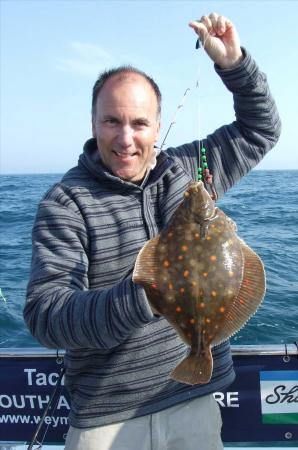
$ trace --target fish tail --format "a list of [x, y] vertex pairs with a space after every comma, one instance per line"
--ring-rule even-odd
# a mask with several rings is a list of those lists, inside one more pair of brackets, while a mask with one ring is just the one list
[[199, 354], [192, 353], [188, 356], [172, 371], [170, 376], [177, 381], [184, 383], [193, 385], [198, 384], [209, 383], [212, 374], [213, 362], [210, 345], [205, 351], [198, 355]]

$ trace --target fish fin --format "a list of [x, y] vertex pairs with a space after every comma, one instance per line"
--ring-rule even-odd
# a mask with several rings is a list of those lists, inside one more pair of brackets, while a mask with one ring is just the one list
[[265, 270], [262, 262], [258, 255], [249, 247], [243, 242], [241, 242], [241, 249], [243, 254], [244, 264], [242, 282], [237, 296], [226, 313], [222, 333], [219, 333], [215, 343], [215, 340], [212, 344], [217, 344], [230, 337], [242, 328], [242, 327], [256, 311], [263, 299], [265, 294], [266, 286]]
[[158, 315], [162, 313], [161, 309], [157, 308], [158, 300], [160, 296], [158, 292], [156, 283], [158, 271], [158, 266], [156, 254], [156, 248], [159, 243], [159, 235], [149, 241], [143, 246], [138, 255], [136, 260], [135, 265], [132, 276], [132, 279], [134, 283], [142, 285], [145, 290], [148, 301], [152, 310], [153, 314]]
[[157, 274], [158, 268], [158, 262], [156, 254], [156, 248], [159, 243], [159, 236], [158, 236], [148, 241], [144, 246], [143, 246], [138, 255], [136, 259], [135, 266], [133, 271], [132, 278], [133, 282], [140, 284], [144, 286], [151, 286], [154, 282]]
[[207, 346], [205, 352], [198, 355], [199, 354], [192, 353], [182, 360], [178, 366], [172, 371], [170, 375], [174, 380], [191, 385], [207, 383], [209, 382], [212, 374], [213, 366], [213, 361], [210, 346]]

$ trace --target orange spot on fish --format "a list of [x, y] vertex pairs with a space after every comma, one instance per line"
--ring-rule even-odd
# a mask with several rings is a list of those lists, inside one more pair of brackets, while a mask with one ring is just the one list
[[167, 260], [166, 259], [163, 263], [164, 268], [165, 267], [169, 267], [170, 265], [169, 261]]
[[179, 306], [176, 307], [176, 312], [180, 313], [182, 310], [183, 309]]
[[186, 245], [182, 245], [181, 248], [182, 251], [185, 252], [189, 249], [188, 248]]
[[216, 297], [217, 296], [217, 292], [214, 290], [212, 290], [211, 293], [212, 297]]
[[183, 275], [186, 279], [189, 275], [189, 271], [187, 269], [186, 271], [184, 271]]
[[219, 312], [223, 313], [224, 311], [225, 313], [225, 308], [224, 307], [220, 307], [219, 310]]
[[210, 258], [211, 261], [214, 262], [217, 260], [217, 256], [215, 255], [211, 255]]

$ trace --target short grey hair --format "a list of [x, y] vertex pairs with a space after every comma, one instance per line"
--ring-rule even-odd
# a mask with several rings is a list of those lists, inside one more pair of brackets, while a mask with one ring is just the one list
[[133, 74], [137, 74], [141, 76], [149, 83], [153, 90], [156, 96], [158, 108], [157, 112], [159, 116], [161, 112], [161, 104], [162, 96], [159, 88], [156, 82], [148, 75], [144, 72], [130, 65], [123, 65], [118, 67], [109, 69], [99, 74], [98, 78], [95, 83], [93, 87], [92, 96], [92, 116], [95, 116], [96, 110], [96, 103], [98, 96], [100, 92], [107, 80], [114, 76], [119, 75], [123, 75], [124, 77], [128, 74], [132, 73]]

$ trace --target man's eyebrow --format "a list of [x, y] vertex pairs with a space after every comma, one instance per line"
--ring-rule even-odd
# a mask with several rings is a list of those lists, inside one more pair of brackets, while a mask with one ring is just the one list
[[[141, 116], [140, 117], [136, 117], [133, 119], [132, 120], [133, 123], [143, 123], [147, 125], [148, 125], [151, 123], [147, 116]], [[102, 120], [111, 120], [111, 119], [118, 122], [121, 122], [121, 119], [115, 115], [111, 114], [105, 114], [104, 116], [103, 114]]]
[[146, 117], [135, 117], [137, 118], [133, 119], [133, 122], [142, 122], [148, 124], [150, 123], [150, 120]]
[[117, 117], [111, 114], [107, 114], [103, 115], [103, 118], [104, 120], [109, 119], [119, 120]]

